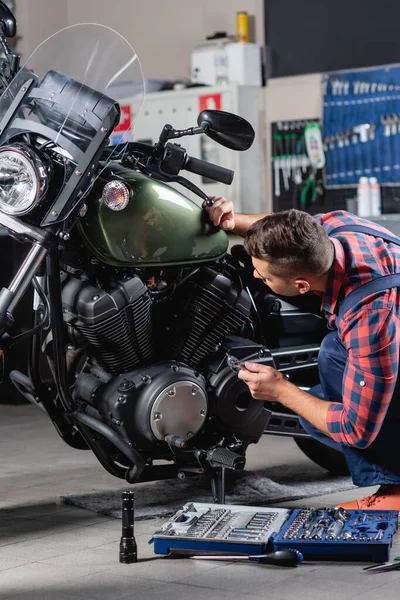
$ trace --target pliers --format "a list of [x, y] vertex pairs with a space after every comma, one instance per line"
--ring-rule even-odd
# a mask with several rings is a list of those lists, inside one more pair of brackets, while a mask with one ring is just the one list
[[312, 205], [310, 204], [315, 204], [317, 197], [317, 190], [316, 177], [317, 169], [312, 168], [309, 176], [306, 182], [301, 191], [300, 198], [300, 204], [302, 208], [307, 208], [305, 207]]

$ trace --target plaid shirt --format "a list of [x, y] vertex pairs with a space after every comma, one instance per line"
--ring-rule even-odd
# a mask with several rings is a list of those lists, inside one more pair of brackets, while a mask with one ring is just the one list
[[[359, 448], [366, 448], [372, 443], [378, 434], [390, 403], [397, 378], [400, 344], [400, 292], [396, 288], [369, 295], [347, 312], [339, 325], [338, 336], [349, 354], [343, 377], [342, 388], [343, 403], [331, 403], [327, 414], [327, 425], [331, 436], [335, 441]], [[321, 307], [327, 317], [329, 326], [335, 328], [335, 321], [341, 299], [359, 286], [379, 276], [400, 272], [400, 247], [369, 235], [343, 232], [331, 238], [334, 245], [335, 255]], [[362, 225], [372, 227], [377, 231], [389, 233], [385, 228], [357, 217], [345, 211], [336, 211], [315, 216], [316, 220], [325, 228], [328, 234], [335, 228], [348, 224]]]

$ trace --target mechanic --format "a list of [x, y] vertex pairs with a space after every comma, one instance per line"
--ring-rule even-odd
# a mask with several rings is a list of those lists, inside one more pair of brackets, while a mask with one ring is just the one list
[[255, 277], [261, 280], [278, 295], [292, 296], [312, 291], [322, 297], [321, 309], [331, 330], [322, 341], [318, 362], [321, 385], [311, 389], [309, 393], [299, 389], [273, 368], [248, 362], [238, 375], [248, 386], [253, 397], [265, 401], [278, 401], [299, 415], [303, 427], [317, 440], [344, 453], [354, 484], [358, 486], [380, 486], [373, 495], [340, 505], [348, 509], [400, 510], [400, 384], [397, 380], [400, 341], [400, 240], [383, 227], [344, 211], [338, 211], [312, 216], [305, 212], [293, 209], [267, 215], [253, 215], [235, 214], [232, 202], [222, 197], [215, 197], [213, 206], [206, 209], [213, 224], [244, 237], [244, 248], [252, 258]]

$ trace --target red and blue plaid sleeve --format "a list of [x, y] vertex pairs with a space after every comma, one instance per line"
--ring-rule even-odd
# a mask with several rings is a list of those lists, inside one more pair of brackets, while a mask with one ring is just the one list
[[351, 313], [342, 323], [339, 331], [342, 342], [348, 352], [348, 358], [342, 382], [343, 403], [331, 403], [327, 417], [327, 426], [331, 436], [335, 441], [359, 448], [366, 448], [372, 443], [378, 434], [390, 403], [397, 378], [400, 342], [399, 318], [394, 314], [391, 306], [376, 300], [355, 313]]

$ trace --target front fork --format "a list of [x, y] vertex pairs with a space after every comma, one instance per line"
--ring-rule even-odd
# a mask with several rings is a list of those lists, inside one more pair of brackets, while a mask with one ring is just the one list
[[51, 247], [56, 246], [58, 238], [58, 231], [53, 228], [43, 230], [32, 225], [28, 225], [22, 222], [17, 218], [0, 212], [0, 226], [2, 226], [19, 240], [32, 242], [32, 246], [23, 262], [9, 286], [3, 288], [0, 292], [0, 340], [4, 335], [4, 333], [8, 331], [14, 322], [13, 314], [20, 300], [25, 293], [37, 271], [44, 261]]
[[4, 287], [0, 292], [0, 339], [12, 325], [14, 321], [13, 314], [19, 302], [25, 293], [31, 283], [33, 278], [48, 254], [48, 248], [36, 243], [30, 249], [26, 258], [14, 277], [8, 288]]
[[[45, 259], [47, 259], [46, 269], [48, 288], [48, 296], [51, 309], [51, 327], [53, 339], [53, 348], [56, 371], [55, 381], [59, 398], [65, 411], [74, 411], [74, 403], [70, 394], [66, 361], [64, 339], [64, 326], [62, 310], [61, 287], [57, 243], [47, 247], [34, 243], [10, 285], [0, 291], [0, 337], [4, 335], [14, 322], [13, 314], [17, 306]], [[8, 345], [5, 337], [3, 345]]]
[[[86, 449], [89, 445], [80, 427], [74, 428], [66, 419], [67, 414], [73, 412], [75, 408], [68, 384], [68, 378], [65, 351], [59, 263], [58, 258], [58, 236], [53, 231], [44, 234], [36, 229], [31, 229], [36, 238], [25, 259], [8, 287], [4, 287], [0, 292], [0, 349], [6, 348], [11, 338], [7, 338], [6, 334], [15, 321], [13, 315], [17, 306], [33, 279], [47, 259], [46, 270], [46, 277], [48, 285], [48, 298], [51, 309], [51, 327], [53, 339], [53, 349], [56, 368], [55, 382], [58, 396], [61, 406], [55, 404], [51, 394], [46, 386], [42, 384], [38, 370], [38, 356], [32, 361], [32, 354], [28, 362], [35, 372], [30, 374], [30, 378], [14, 370], [11, 377], [18, 390], [29, 399], [30, 394], [33, 398], [40, 395], [40, 402], [53, 422], [64, 441], [76, 449]], [[32, 233], [27, 227], [7, 216], [0, 214], [0, 225], [5, 218], [8, 226], [12, 220], [13, 227], [7, 227], [16, 233]], [[26, 396], [27, 390], [32, 392]], [[24, 235], [25, 240], [29, 235]]]

